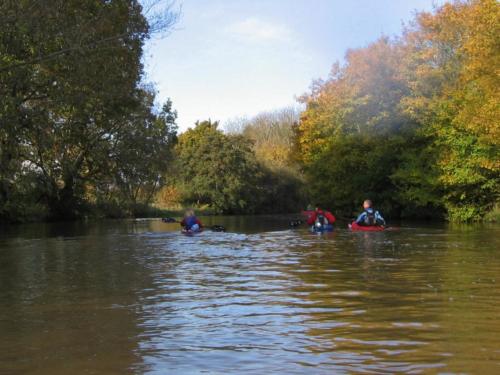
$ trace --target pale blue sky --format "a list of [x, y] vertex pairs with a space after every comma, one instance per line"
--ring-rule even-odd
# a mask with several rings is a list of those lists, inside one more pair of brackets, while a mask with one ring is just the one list
[[196, 120], [208, 119], [219, 120], [223, 123], [233, 118], [253, 116], [259, 112], [296, 104], [295, 98], [307, 91], [313, 79], [326, 78], [333, 63], [343, 58], [347, 49], [364, 46], [382, 35], [394, 36], [401, 33], [402, 23], [411, 20], [415, 10], [432, 10], [433, 4], [444, 2], [436, 0], [184, 0], [178, 2], [182, 7], [182, 16], [173, 33], [165, 38], [147, 42], [145, 62], [146, 79], [155, 83], [160, 102], [170, 97], [179, 114], [178, 122], [181, 131], [193, 125]]

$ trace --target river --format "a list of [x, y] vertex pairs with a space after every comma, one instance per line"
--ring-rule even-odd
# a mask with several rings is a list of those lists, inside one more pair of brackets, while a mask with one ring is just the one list
[[305, 228], [290, 230], [284, 217], [206, 217], [206, 223], [226, 225], [228, 233], [207, 232], [191, 237], [181, 236], [176, 225], [154, 220], [106, 221], [89, 223], [35, 224], [0, 229], [0, 374], [246, 374], [445, 373], [500, 374], [500, 225], [455, 226], [423, 224], [405, 225], [396, 230], [379, 233], [352, 233], [342, 228], [325, 235], [310, 234]]

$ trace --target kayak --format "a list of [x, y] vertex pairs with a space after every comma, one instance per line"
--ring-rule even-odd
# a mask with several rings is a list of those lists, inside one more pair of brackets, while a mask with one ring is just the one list
[[210, 229], [214, 232], [226, 232], [226, 228], [224, 226], [220, 225], [212, 225]]
[[311, 232], [316, 233], [320, 233], [331, 232], [335, 229], [334, 228], [332, 224], [325, 224], [327, 225], [317, 226], [311, 226], [310, 228]]
[[177, 221], [176, 219], [169, 217], [165, 218], [162, 218], [162, 220], [161, 218], [162, 222], [167, 223], [176, 223]]
[[362, 226], [356, 223], [357, 222], [352, 222], [352, 223], [348, 225], [349, 229], [353, 231], [364, 231], [375, 232], [384, 231], [386, 228], [382, 226]]
[[192, 236], [196, 234], [202, 233], [203, 231], [203, 229], [191, 230], [183, 229], [182, 228], [181, 233], [187, 236]]

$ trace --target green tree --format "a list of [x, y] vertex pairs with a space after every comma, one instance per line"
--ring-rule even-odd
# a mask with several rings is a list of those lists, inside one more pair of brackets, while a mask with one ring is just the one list
[[175, 122], [177, 117], [177, 112], [173, 110], [172, 101], [168, 100], [158, 114], [151, 113], [154, 98], [152, 94], [145, 93], [142, 113], [137, 113], [133, 120], [127, 124], [127, 130], [122, 131], [110, 156], [111, 166], [113, 173], [113, 184], [116, 188], [120, 196], [120, 201], [132, 206], [150, 204], [154, 195], [165, 183], [165, 173], [173, 160], [173, 148], [177, 141], [177, 126]]
[[197, 122], [194, 128], [188, 130], [180, 135], [176, 148], [177, 152], [176, 170], [179, 181], [179, 186], [185, 202], [191, 204], [208, 204], [218, 212], [229, 213], [245, 213], [254, 212], [258, 204], [259, 189], [258, 184], [260, 173], [259, 167], [249, 141], [240, 135], [227, 135], [218, 129], [218, 122], [213, 122], [209, 121]]

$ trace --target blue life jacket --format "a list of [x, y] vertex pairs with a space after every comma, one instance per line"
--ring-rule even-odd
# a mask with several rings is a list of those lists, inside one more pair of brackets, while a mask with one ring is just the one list
[[364, 225], [368, 226], [372, 226], [377, 225], [376, 213], [375, 212], [372, 207], [365, 210], [365, 214], [366, 213], [364, 220]]
[[185, 219], [185, 228], [188, 230], [190, 230], [193, 225], [197, 224], [197, 218], [195, 216], [191, 216], [186, 218]]
[[316, 218], [315, 222], [315, 226], [318, 227], [322, 227], [329, 224], [329, 223], [327, 219], [323, 214], [319, 213]]

